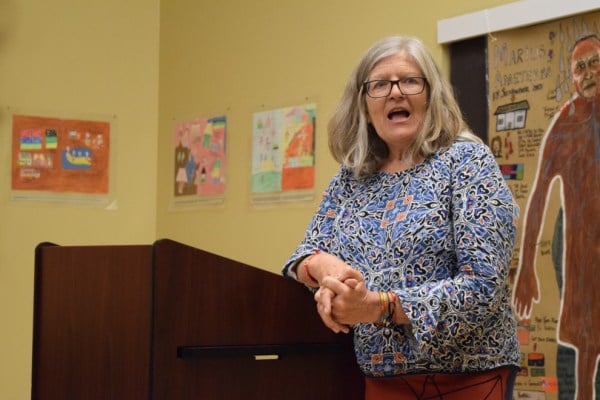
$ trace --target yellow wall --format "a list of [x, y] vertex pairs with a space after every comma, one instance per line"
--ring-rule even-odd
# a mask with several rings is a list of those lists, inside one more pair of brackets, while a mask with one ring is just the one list
[[[276, 272], [300, 240], [325, 186], [337, 168], [328, 153], [326, 133], [327, 120], [351, 70], [367, 47], [384, 36], [401, 33], [418, 36], [429, 46], [439, 62], [447, 69], [449, 61], [437, 43], [437, 20], [504, 4], [510, 1], [444, 1], [408, 2], [395, 0], [353, 1], [323, 0], [287, 1], [280, 0], [201, 2], [179, 0], [161, 2], [161, 16], [159, 146], [159, 163], [158, 196], [158, 234]], [[314, 201], [256, 206], [251, 205], [250, 185], [252, 113], [305, 103], [317, 103], [316, 186]], [[227, 115], [227, 153], [229, 165], [225, 203], [217, 206], [207, 206], [191, 211], [174, 211], [170, 209], [173, 174], [172, 157], [174, 123], [191, 118], [213, 117]]]
[[[354, 63], [366, 47], [380, 37], [397, 32], [421, 36], [446, 69], [449, 60], [435, 41], [437, 20], [510, 2], [506, 0], [474, 0], [411, 2], [392, 0], [308, 1], [302, 2], [271, 0], [256, 2], [169, 0], [89, 0], [9, 0], [0, 2], [0, 164], [0, 302], [0, 399], [25, 399], [30, 398], [34, 248], [39, 242], [50, 241], [64, 245], [150, 243], [158, 238], [167, 237], [276, 272], [300, 238], [317, 201], [262, 207], [250, 206], [249, 181], [252, 112], [311, 102], [317, 103], [317, 193], [321, 191], [336, 168], [326, 151], [325, 122]], [[113, 206], [109, 208], [60, 203], [14, 201], [10, 199], [11, 117], [13, 112], [68, 118], [107, 117], [114, 121]], [[228, 159], [227, 192], [224, 204], [183, 211], [170, 209], [173, 168], [171, 133], [175, 122], [191, 118], [222, 115], [228, 116]]]
[[[156, 200], [158, 95], [159, 0], [112, 0], [90, 1], [68, 0], [9, 0], [0, 2], [0, 162], [2, 166], [0, 179], [0, 400], [26, 399], [30, 397], [31, 367], [34, 247], [40, 242], [49, 241], [66, 244], [147, 243], [155, 239], [156, 223]], [[9, 198], [10, 179], [11, 115], [13, 111], [71, 118], [85, 118], [92, 116], [115, 118], [115, 209], [109, 211], [102, 208], [67, 204], [16, 202]]]

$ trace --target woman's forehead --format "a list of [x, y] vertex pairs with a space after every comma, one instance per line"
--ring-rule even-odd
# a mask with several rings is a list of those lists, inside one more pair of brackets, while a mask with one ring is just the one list
[[419, 72], [420, 68], [414, 59], [409, 53], [404, 50], [400, 50], [400, 51], [382, 58], [373, 65], [371, 72], [383, 71], [384, 70], [400, 68], [413, 69]]

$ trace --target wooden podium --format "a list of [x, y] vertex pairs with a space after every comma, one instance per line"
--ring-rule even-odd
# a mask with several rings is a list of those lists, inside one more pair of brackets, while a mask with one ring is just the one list
[[36, 247], [33, 349], [32, 399], [128, 399], [224, 399], [299, 399], [364, 399], [364, 381], [354, 359], [351, 336], [333, 333], [324, 327], [317, 314], [311, 293], [299, 284], [275, 274], [166, 239], [150, 245], [94, 246], [60, 246], [44, 243]]

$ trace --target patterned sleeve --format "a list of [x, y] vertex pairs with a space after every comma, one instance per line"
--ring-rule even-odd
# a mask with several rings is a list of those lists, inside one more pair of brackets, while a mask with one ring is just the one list
[[516, 222], [519, 210], [491, 152], [487, 146], [470, 144], [456, 146], [457, 151], [453, 159], [451, 183], [451, 209], [456, 266], [455, 273], [443, 279], [399, 291], [404, 310], [412, 321], [415, 337], [422, 351], [433, 352], [443, 344], [455, 343], [459, 346], [472, 338], [486, 334], [504, 322], [498, 319], [506, 318], [509, 301], [508, 276], [513, 252], [516, 233]]
[[306, 230], [304, 238], [300, 244], [284, 265], [282, 271], [282, 275], [296, 279], [294, 272], [290, 269], [300, 260], [312, 253], [317, 249], [324, 251], [329, 251], [331, 244], [331, 231], [340, 202], [340, 197], [343, 190], [343, 182], [350, 172], [342, 167], [338, 172], [331, 180], [323, 195], [322, 199]]

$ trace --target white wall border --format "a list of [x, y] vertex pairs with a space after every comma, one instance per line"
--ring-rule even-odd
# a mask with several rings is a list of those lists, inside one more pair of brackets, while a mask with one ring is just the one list
[[474, 37], [498, 31], [530, 25], [595, 10], [600, 10], [599, 0], [521, 0], [516, 2], [480, 11], [438, 21], [438, 43], [442, 44]]

